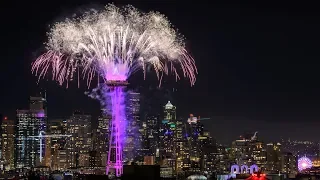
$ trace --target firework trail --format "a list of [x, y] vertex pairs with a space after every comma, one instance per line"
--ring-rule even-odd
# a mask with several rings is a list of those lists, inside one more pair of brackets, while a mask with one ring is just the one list
[[161, 83], [162, 75], [168, 75], [171, 71], [179, 80], [181, 75], [189, 79], [192, 86], [196, 80], [195, 75], [197, 71], [193, 58], [189, 55], [184, 47], [183, 39], [179, 35], [172, 27], [166, 17], [156, 12], [143, 13], [131, 6], [127, 6], [123, 8], [119, 8], [113, 5], [109, 5], [101, 12], [94, 11], [86, 13], [81, 17], [70, 19], [54, 24], [48, 34], [48, 41], [46, 44], [47, 52], [40, 56], [32, 65], [32, 72], [39, 77], [39, 80], [46, 77], [47, 74], [52, 73], [52, 79], [58, 81], [60, 85], [73, 80], [75, 75], [80, 77], [86, 80], [88, 88], [94, 77], [101, 77], [104, 81], [117, 80], [127, 80], [130, 75], [142, 69], [146, 79], [147, 69], [153, 69]]
[[88, 88], [89, 88], [93, 79], [97, 77], [99, 83], [101, 78], [107, 86], [100, 88], [101, 93], [97, 93], [96, 88], [89, 96], [99, 99], [103, 108], [109, 109], [112, 115], [111, 128], [111, 138], [109, 148], [114, 148], [115, 158], [111, 157], [111, 149], [109, 149], [108, 156], [107, 167], [106, 171], [109, 172], [109, 167], [115, 168], [117, 177], [122, 174], [123, 150], [125, 146], [127, 121], [125, 109], [125, 89], [127, 79], [133, 74], [141, 70], [144, 72], [144, 79], [147, 75], [147, 70], [152, 69], [156, 74], [161, 86], [162, 75], [174, 74], [177, 80], [183, 77], [189, 79], [191, 86], [195, 84], [197, 71], [194, 60], [187, 52], [184, 46], [183, 39], [179, 35], [172, 27], [169, 21], [162, 14], [155, 12], [143, 13], [131, 6], [127, 6], [123, 8], [118, 8], [113, 5], [109, 5], [102, 11], [94, 11], [88, 12], [80, 17], [70, 19], [54, 24], [48, 34], [48, 40], [46, 44], [47, 52], [38, 57], [32, 65], [32, 72], [39, 78], [38, 80], [45, 78], [48, 74], [52, 74], [52, 80], [59, 82], [60, 85], [67, 84], [77, 76], [78, 86], [80, 82], [79, 79], [84, 79]]

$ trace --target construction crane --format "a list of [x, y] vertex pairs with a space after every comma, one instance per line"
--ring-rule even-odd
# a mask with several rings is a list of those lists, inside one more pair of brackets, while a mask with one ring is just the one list
[[[32, 139], [36, 139], [36, 137], [39, 141], [40, 151], [40, 156], [39, 158], [41, 163], [43, 158], [42, 155], [42, 138], [57, 138], [66, 137], [70, 137], [71, 135], [54, 134], [49, 135], [45, 135], [45, 132], [44, 131], [40, 131], [39, 134], [40, 135], [34, 136], [29, 136], [25, 138], [22, 139], [24, 139], [23, 142], [23, 144], [25, 140]], [[23, 146], [23, 152], [24, 150], [24, 144]]]
[[201, 118], [199, 119], [198, 120], [198, 121], [209, 120], [212, 118]]
[[258, 131], [257, 130], [251, 138], [251, 140], [256, 140], [257, 139], [257, 135]]
[[187, 121], [189, 124], [193, 123], [197, 123], [198, 121], [209, 120], [212, 118], [202, 118], [198, 117], [198, 118], [193, 116], [192, 114], [191, 114]]

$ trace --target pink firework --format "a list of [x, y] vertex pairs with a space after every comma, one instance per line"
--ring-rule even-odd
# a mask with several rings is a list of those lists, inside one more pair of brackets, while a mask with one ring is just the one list
[[303, 158], [299, 158], [298, 161], [298, 170], [300, 171], [304, 171], [302, 170], [308, 169], [312, 167], [312, 162], [309, 158], [305, 157], [301, 157]]
[[141, 70], [146, 78], [148, 69], [154, 71], [159, 79], [160, 83], [163, 75], [167, 75], [171, 72], [174, 74], [177, 80], [183, 77], [190, 79], [191, 86], [195, 84], [197, 71], [194, 60], [187, 52], [184, 46], [183, 39], [172, 27], [166, 17], [159, 13], [155, 12], [143, 13], [131, 6], [127, 6], [123, 8], [119, 8], [113, 5], [109, 5], [102, 11], [88, 12], [79, 18], [67, 19], [63, 22], [59, 22], [53, 25], [53, 26], [48, 34], [47, 51], [36, 60], [32, 66], [32, 72], [39, 77], [39, 80], [46, 77], [47, 74], [51, 74], [53, 80], [58, 81], [60, 85], [67, 83], [75, 78], [73, 77], [78, 75], [78, 79], [86, 79], [88, 88], [94, 77], [102, 78], [106, 82], [112, 80], [119, 80], [123, 81], [127, 80], [129, 76]]

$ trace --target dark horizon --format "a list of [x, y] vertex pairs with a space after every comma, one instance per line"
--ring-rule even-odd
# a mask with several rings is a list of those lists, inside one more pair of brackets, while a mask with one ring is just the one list
[[[155, 10], [165, 14], [172, 23], [186, 39], [187, 48], [195, 60], [199, 72], [195, 86], [190, 88], [186, 80], [165, 87], [178, 89], [178, 91], [163, 99], [163, 101], [171, 100], [177, 107], [177, 116], [187, 118], [190, 113], [203, 117], [212, 117], [212, 122], [204, 122], [206, 126], [219, 141], [227, 142], [236, 138], [245, 131], [259, 131], [263, 139], [275, 140], [290, 137], [297, 139], [319, 141], [314, 135], [320, 116], [320, 88], [318, 68], [320, 55], [316, 52], [319, 47], [320, 31], [319, 18], [320, 14], [315, 5], [309, 4], [277, 2], [277, 4], [257, 2], [253, 3], [217, 3], [161, 2], [130, 1], [116, 0], [114, 5], [121, 5], [130, 4], [143, 11]], [[5, 28], [1, 28], [3, 39], [1, 51], [2, 56], [0, 78], [2, 84], [0, 113], [14, 119], [16, 109], [24, 109], [28, 107], [28, 97], [36, 94], [42, 88], [47, 89], [48, 101], [48, 112], [49, 118], [60, 117], [69, 117], [74, 109], [81, 109], [96, 116], [100, 113], [99, 103], [84, 95], [85, 87], [77, 88], [77, 84], [72, 84], [68, 89], [50, 81], [41, 81], [37, 86], [37, 80], [30, 72], [32, 61], [43, 52], [48, 26], [54, 22], [88, 7], [99, 7], [112, 1], [73, 1], [31, 2], [24, 2], [19, 5], [8, 1], [2, 8], [1, 15]], [[148, 83], [133, 79], [131, 83], [148, 88]], [[151, 86], [156, 87], [158, 83], [150, 78]]]

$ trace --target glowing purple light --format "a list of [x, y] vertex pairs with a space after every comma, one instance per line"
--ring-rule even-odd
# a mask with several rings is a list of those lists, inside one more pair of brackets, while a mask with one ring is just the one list
[[115, 74], [109, 75], [111, 74], [107, 74], [106, 76], [106, 80], [107, 79], [115, 81], [126, 81], [127, 79], [127, 77], [123, 75]]
[[38, 112], [37, 115], [38, 118], [41, 118], [45, 117], [45, 113], [43, 112]]
[[312, 167], [312, 163], [310, 159], [306, 157], [301, 157], [303, 158], [299, 158], [298, 161], [298, 170], [300, 171], [304, 171], [302, 170], [308, 169]]
[[110, 168], [114, 168], [115, 170], [115, 174], [116, 176], [120, 176], [123, 172], [123, 147], [125, 146], [126, 130], [126, 118], [124, 101], [125, 97], [124, 88], [126, 87], [120, 86], [112, 86], [114, 87], [109, 87], [109, 91], [105, 92], [104, 96], [109, 96], [109, 98], [106, 98], [111, 100], [112, 117], [111, 126], [111, 137], [110, 142], [107, 162], [106, 173], [109, 174]]
[[124, 67], [123, 67], [119, 64], [115, 64], [117, 65], [112, 65], [112, 66], [105, 69], [103, 71], [105, 75], [105, 79], [115, 81], [126, 81], [128, 77], [127, 75], [127, 71], [129, 71]]

